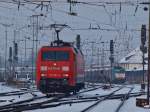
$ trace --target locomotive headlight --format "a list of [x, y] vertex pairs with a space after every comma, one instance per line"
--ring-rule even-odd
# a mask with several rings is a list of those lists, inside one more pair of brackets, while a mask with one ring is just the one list
[[41, 66], [41, 71], [47, 71], [47, 66]]
[[70, 75], [68, 74], [63, 74], [63, 77], [68, 77]]
[[69, 66], [63, 66], [62, 69], [62, 71], [69, 71]]
[[45, 74], [41, 74], [41, 77], [45, 77], [47, 75]]

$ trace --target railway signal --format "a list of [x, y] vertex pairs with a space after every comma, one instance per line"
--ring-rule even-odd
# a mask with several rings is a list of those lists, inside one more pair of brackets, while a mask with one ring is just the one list
[[18, 44], [16, 43], [14, 43], [14, 60], [16, 60], [17, 62], [18, 58]]
[[77, 35], [76, 40], [76, 45], [78, 49], [80, 49], [80, 45], [81, 41], [80, 35]]
[[8, 61], [11, 62], [12, 62], [12, 47], [9, 47], [9, 57]]
[[145, 45], [146, 39], [146, 25], [142, 25], [141, 32], [141, 44], [144, 45]]
[[143, 63], [142, 61], [143, 65], [143, 77], [141, 85], [141, 90], [145, 90], [145, 84], [144, 81], [145, 83], [144, 79], [145, 69], [144, 71], [145, 60], [144, 62], [145, 57], [145, 53], [147, 53], [147, 47], [145, 46], [146, 40], [146, 25], [142, 25], [141, 30], [141, 42], [140, 51], [141, 49], [143, 56], [142, 54]]
[[112, 63], [114, 63], [114, 57], [112, 56], [110, 56], [109, 59], [111, 62]]
[[111, 69], [110, 80], [110, 85], [111, 87], [112, 77], [112, 71], [114, 60], [114, 55], [113, 57], [114, 51], [114, 44], [113, 40], [110, 40], [110, 57], [109, 58], [110, 62], [111, 66], [110, 64]]
[[113, 40], [110, 40], [110, 53], [113, 54], [114, 52], [114, 44]]
[[140, 49], [143, 53], [147, 53], [147, 47], [145, 46], [146, 40], [146, 25], [142, 25], [141, 30], [141, 44]]

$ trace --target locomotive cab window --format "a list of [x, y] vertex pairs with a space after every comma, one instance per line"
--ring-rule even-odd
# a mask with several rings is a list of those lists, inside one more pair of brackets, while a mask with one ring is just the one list
[[43, 52], [42, 53], [42, 60], [45, 61], [49, 61], [47, 60], [52, 61], [65, 61], [69, 60], [69, 52], [67, 51], [45, 51]]

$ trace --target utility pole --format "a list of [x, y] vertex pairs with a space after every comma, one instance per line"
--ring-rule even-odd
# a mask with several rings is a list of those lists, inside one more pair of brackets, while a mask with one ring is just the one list
[[110, 86], [111, 84], [111, 83], [113, 79], [112, 75], [114, 75], [112, 73], [114, 60], [114, 44], [113, 40], [110, 40], [110, 59], [109, 57], [110, 60], [111, 68], [110, 81]]
[[150, 91], [149, 93], [150, 81], [150, 0], [149, 1], [149, 37], [148, 50], [148, 71], [147, 78], [148, 82], [147, 87], [147, 103], [149, 106], [149, 95]]
[[142, 25], [141, 32], [141, 44], [140, 49], [142, 52], [142, 56], [143, 62], [142, 60], [143, 68], [143, 74], [141, 86], [141, 90], [145, 90], [145, 83], [144, 78], [145, 80], [144, 75], [145, 71], [144, 70], [145, 60], [144, 62], [145, 56], [144, 54], [147, 52], [147, 47], [145, 46], [146, 40], [146, 25]]
[[7, 36], [8, 31], [8, 27], [12, 26], [12, 24], [8, 24], [0, 23], [1, 25], [5, 27], [5, 70], [4, 74], [5, 72], [4, 78], [6, 81], [6, 75], [7, 61], [7, 44], [8, 36], [7, 38], [8, 34]]
[[9, 71], [10, 69], [10, 74], [9, 79], [13, 80], [11, 79], [13, 79], [12, 75], [13, 77], [13, 73], [12, 68], [13, 66], [12, 63], [13, 65], [12, 60], [12, 47], [9, 47], [9, 60], [8, 58], [9, 64], [9, 68], [10, 66]]
[[13, 54], [13, 75], [17, 74], [14, 72], [16, 72], [15, 68], [16, 66], [16, 62], [15, 49], [16, 37], [16, 30], [14, 30], [14, 39], [13, 43], [14, 47]]
[[[88, 49], [85, 48], [85, 55], [84, 53], [85, 59], [85, 70], [88, 64], [87, 62], [88, 58]], [[89, 76], [85, 77], [85, 79], [88, 83], [88, 77]]]
[[91, 79], [94, 83], [94, 79], [93, 76], [94, 78], [93, 73], [93, 63], [94, 59], [93, 61], [94, 51], [93, 53], [94, 49], [94, 43], [96, 42], [93, 41], [91, 42], [92, 46], [91, 45], [92, 50], [91, 63], [91, 77], [92, 75]]
[[[39, 22], [39, 17], [44, 16], [43, 14], [38, 14], [40, 15], [33, 15], [31, 16], [32, 20], [32, 24], [33, 30], [32, 28], [33, 32], [33, 36], [32, 49], [32, 81], [33, 83], [34, 75], [35, 70], [34, 69], [35, 57], [37, 57], [38, 47], [38, 30], [39, 32], [38, 28], [39, 30], [39, 25], [38, 20]], [[36, 51], [34, 56], [34, 45], [35, 47], [34, 43], [35, 45], [34, 41], [36, 41], [36, 45], [35, 50], [36, 48], [35, 52]], [[36, 23], [35, 21], [36, 18]]]
[[38, 27], [38, 17], [41, 15], [37, 15], [36, 18], [36, 41], [35, 39], [36, 43], [36, 56], [37, 58], [38, 46], [38, 30], [39, 32]]
[[[102, 75], [100, 73], [101, 68], [100, 70], [100, 49], [98, 47], [97, 52], [97, 57], [98, 63], [97, 64], [98, 68], [97, 66], [98, 70], [98, 76]], [[99, 79], [98, 77], [97, 82]]]
[[[32, 81], [33, 83], [34, 75], [34, 71], [35, 73], [34, 69], [34, 65], [35, 59], [34, 60], [35, 54], [34, 56], [35, 47], [34, 49], [35, 45], [35, 40], [36, 42], [36, 57], [37, 55], [37, 44], [38, 40], [37, 42], [38, 38], [38, 17], [41, 15], [33, 15], [31, 16], [32, 20], [32, 24], [31, 22], [32, 26], [32, 33], [33, 31], [32, 36], [33, 36], [32, 45]], [[35, 21], [36, 18], [36, 23]], [[35, 38], [35, 36], [36, 36], [36, 37]]]
[[97, 52], [97, 58], [98, 62], [97, 63], [99, 69], [100, 67], [100, 49], [98, 47]]
[[24, 37], [25, 41], [24, 39], [25, 43], [24, 46], [25, 44], [24, 48], [25, 46], [25, 53], [24, 51], [25, 59], [26, 62], [27, 58], [27, 40], [30, 40], [30, 37], [25, 37], [27, 36]]
[[105, 58], [104, 46], [104, 42], [100, 42], [102, 43], [102, 52], [101, 61], [101, 65], [102, 69], [101, 74], [104, 78], [104, 82], [108, 83], [107, 82], [106, 76], [104, 76], [104, 64], [105, 66], [104, 62]]
[[39, 14], [41, 15], [33, 15], [31, 16], [33, 21], [32, 20], [33, 24], [32, 22], [33, 26], [33, 41], [37, 42], [35, 43], [36, 45], [34, 46], [36, 46], [35, 50], [36, 48], [36, 56], [37, 58], [38, 45], [38, 37], [39, 29], [38, 31], [39, 27], [39, 17], [43, 16], [43, 14]]
[[33, 35], [32, 46], [32, 82], [33, 84], [34, 71], [34, 61], [35, 63], [34, 58], [34, 46], [35, 34], [35, 26], [34, 28], [35, 24], [34, 26], [35, 22], [34, 24], [34, 19], [33, 17], [32, 26], [33, 24], [32, 28], [33, 32], [32, 37]]
[[4, 25], [5, 29], [5, 81], [6, 79], [6, 74], [7, 62], [7, 31], [8, 33], [7, 29], [7, 25]]
[[26, 37], [24, 37], [25, 41], [25, 62], [26, 60]]

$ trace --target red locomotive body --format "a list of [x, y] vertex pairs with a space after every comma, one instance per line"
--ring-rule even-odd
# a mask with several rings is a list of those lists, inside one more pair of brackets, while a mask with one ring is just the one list
[[60, 46], [45, 46], [40, 49], [38, 53], [36, 69], [37, 79], [37, 86], [41, 92], [45, 93], [62, 92], [62, 93], [69, 92], [74, 92], [78, 91], [82, 88], [84, 87], [84, 60], [82, 52], [78, 49], [77, 49], [70, 45], [62, 45]]

